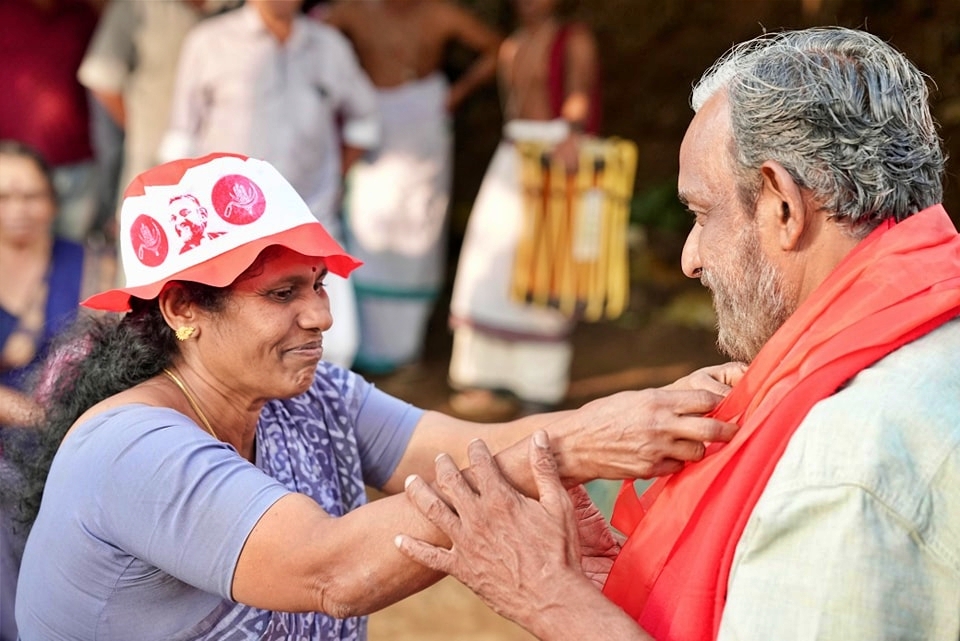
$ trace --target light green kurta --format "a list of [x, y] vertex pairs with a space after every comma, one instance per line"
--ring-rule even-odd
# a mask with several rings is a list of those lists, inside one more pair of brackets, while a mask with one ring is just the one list
[[817, 404], [797, 429], [753, 512], [738, 545], [728, 584], [729, 592], [719, 634], [720, 641], [745, 640], [771, 641], [798, 640], [954, 640], [960, 639], [960, 322], [959, 318], [899, 350], [859, 374], [845, 389]]

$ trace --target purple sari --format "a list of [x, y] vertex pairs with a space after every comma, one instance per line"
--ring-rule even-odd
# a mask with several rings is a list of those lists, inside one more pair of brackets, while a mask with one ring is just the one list
[[[271, 401], [263, 409], [257, 428], [256, 466], [291, 490], [311, 496], [331, 516], [341, 516], [367, 502], [356, 435], [353, 427], [362, 399], [356, 389], [359, 379], [349, 371], [321, 364], [313, 385], [306, 393], [288, 401]], [[367, 617], [339, 619], [320, 613], [296, 613], [270, 612], [227, 601], [197, 627], [208, 628], [210, 620], [218, 623], [203, 638], [212, 641], [247, 641], [253, 639], [264, 641], [364, 641], [367, 635]]]

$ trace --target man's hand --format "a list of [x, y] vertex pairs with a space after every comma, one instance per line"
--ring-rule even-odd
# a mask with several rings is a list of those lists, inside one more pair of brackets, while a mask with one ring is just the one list
[[[608, 600], [583, 572], [580, 563], [591, 564], [583, 555], [599, 559], [612, 552], [610, 531], [581, 489], [572, 491], [573, 501], [563, 486], [545, 432], [539, 430], [529, 440], [529, 459], [540, 500], [528, 499], [508, 484], [483, 441], [474, 441], [467, 450], [475, 473], [472, 485], [457, 470], [449, 456], [441, 455], [437, 460], [436, 485], [446, 502], [418, 476], [408, 478], [406, 494], [417, 509], [452, 541], [452, 547], [447, 550], [401, 534], [394, 541], [402, 553], [429, 568], [450, 574], [468, 586], [493, 610], [524, 627], [542, 641], [568, 641], [597, 638], [637, 641], [652, 641], [620, 608]], [[602, 561], [606, 567], [613, 558]]]
[[598, 589], [602, 589], [615, 559], [620, 552], [621, 546], [614, 536], [603, 515], [592, 501], [586, 490], [582, 485], [571, 487], [568, 492], [572, 500], [576, 516], [581, 552], [581, 570], [594, 584]]
[[555, 146], [552, 152], [553, 158], [563, 163], [563, 165], [568, 175], [574, 174], [578, 171], [580, 158], [580, 135], [576, 133], [572, 133]]
[[436, 486], [447, 502], [418, 476], [409, 477], [405, 493], [418, 510], [451, 540], [453, 546], [449, 550], [400, 534], [395, 541], [401, 552], [425, 566], [454, 576], [472, 590], [496, 612], [523, 625], [549, 608], [558, 606], [566, 593], [565, 586], [578, 578], [582, 580], [580, 543], [573, 503], [561, 483], [544, 432], [538, 432], [530, 440], [530, 460], [540, 497], [539, 501], [520, 494], [504, 478], [486, 445], [478, 439], [468, 446], [473, 486], [460, 473], [448, 455], [439, 456], [436, 463]]

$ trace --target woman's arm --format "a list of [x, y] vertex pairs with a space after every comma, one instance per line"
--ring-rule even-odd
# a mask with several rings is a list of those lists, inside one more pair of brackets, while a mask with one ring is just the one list
[[[506, 478], [528, 495], [538, 496], [539, 489], [529, 466], [528, 436], [544, 428], [555, 441], [555, 460], [566, 485], [576, 485], [584, 479], [647, 476], [676, 470], [686, 461], [703, 457], [703, 441], [728, 440], [736, 427], [698, 415], [710, 410], [723, 397], [706, 391], [652, 389], [621, 393], [588, 404], [577, 410], [532, 416], [504, 424], [482, 425], [428, 411], [419, 421], [399, 465], [382, 489], [388, 492], [400, 491], [408, 475], [415, 474], [433, 481], [435, 461], [441, 452], [454, 452], [450, 466], [468, 467], [467, 445], [481, 435], [493, 451], [503, 450], [496, 459]], [[426, 587], [443, 576], [403, 556], [391, 542], [398, 531], [437, 546], [449, 546], [450, 540], [401, 495], [384, 498], [336, 518], [329, 516], [309, 497], [293, 493], [277, 501], [254, 526], [240, 555], [233, 581], [232, 598], [261, 608], [285, 610], [319, 610], [340, 618], [372, 612]]]
[[232, 598], [255, 607], [285, 611], [320, 611], [339, 618], [367, 614], [387, 606], [428, 586], [441, 578], [441, 574], [414, 563], [399, 553], [391, 541], [398, 531], [413, 532], [419, 538], [440, 545], [449, 544], [446, 538], [415, 511], [403, 495], [382, 498], [339, 517], [331, 517], [311, 498], [302, 494], [289, 494], [278, 501], [266, 512], [251, 532], [240, 555], [233, 578]]
[[550, 437], [561, 474], [568, 486], [599, 478], [611, 479], [648, 478], [678, 471], [685, 462], [699, 460], [704, 454], [704, 442], [729, 441], [737, 426], [702, 416], [713, 409], [743, 373], [743, 365], [738, 362], [700, 369], [664, 388], [622, 392], [587, 403], [579, 409], [531, 416], [507, 423], [482, 424], [459, 420], [436, 412], [427, 412], [418, 424], [405, 453], [393, 474], [382, 489], [389, 493], [400, 492], [407, 475], [417, 474], [429, 481], [433, 478], [435, 458], [441, 453], [448, 452], [459, 467], [467, 467], [466, 445], [475, 438], [482, 438], [497, 455], [498, 463], [508, 479], [528, 494], [535, 496], [536, 489], [529, 471], [524, 439], [538, 429], [545, 429]]

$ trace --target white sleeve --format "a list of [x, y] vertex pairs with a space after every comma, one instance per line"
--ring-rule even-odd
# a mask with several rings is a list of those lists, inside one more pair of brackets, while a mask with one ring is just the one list
[[205, 118], [203, 96], [204, 75], [203, 70], [204, 55], [202, 49], [204, 41], [201, 24], [194, 28], [185, 38], [181, 49], [171, 102], [170, 120], [157, 152], [158, 162], [164, 162], [197, 155], [197, 139]]
[[136, 3], [122, 0], [112, 0], [107, 6], [99, 22], [79, 68], [77, 76], [80, 83], [89, 89], [119, 94], [123, 92], [126, 83], [135, 62], [136, 53], [133, 36], [139, 20]]
[[343, 118], [342, 138], [347, 145], [364, 149], [371, 149], [379, 146], [381, 135], [381, 128], [376, 90], [360, 64], [349, 42], [337, 31], [330, 27], [325, 27], [328, 31], [328, 40], [336, 60], [340, 61], [336, 66], [339, 104], [338, 111]]

